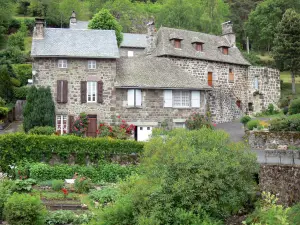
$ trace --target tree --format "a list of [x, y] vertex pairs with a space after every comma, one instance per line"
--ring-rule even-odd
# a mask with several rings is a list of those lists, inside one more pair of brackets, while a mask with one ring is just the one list
[[96, 29], [111, 30], [115, 30], [117, 42], [117, 43], [119, 47], [122, 42], [123, 38], [122, 29], [122, 27], [117, 21], [111, 13], [106, 9], [103, 9], [94, 15], [88, 26], [91, 29]]
[[25, 105], [23, 114], [24, 116], [24, 120], [23, 124], [25, 132], [27, 132], [32, 128], [36, 126], [51, 126], [53, 127], [55, 123], [55, 108], [51, 93], [50, 88], [46, 88], [40, 87], [42, 88], [37, 88], [33, 86], [29, 89], [27, 97], [27, 101]]
[[285, 70], [291, 70], [292, 86], [292, 93], [295, 94], [296, 92], [295, 79], [296, 73], [300, 71], [300, 14], [298, 14], [292, 9], [288, 9], [283, 16], [282, 20], [278, 25], [276, 31], [276, 37], [274, 43], [274, 47], [273, 52], [275, 60], [281, 64], [282, 64]]
[[0, 97], [6, 101], [7, 102], [11, 102], [13, 99], [13, 92], [11, 80], [9, 74], [7, 65], [1, 65], [0, 68]]
[[[9, 22], [12, 16], [13, 12], [13, 5], [11, 0], [0, 0], [0, 4], [1, 8], [0, 13], [0, 42], [2, 42], [3, 35], [5, 32], [9, 24]], [[1, 47], [1, 43], [0, 45]]]

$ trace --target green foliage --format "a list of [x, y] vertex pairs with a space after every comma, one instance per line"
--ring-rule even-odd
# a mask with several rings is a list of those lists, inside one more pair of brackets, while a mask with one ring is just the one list
[[9, 109], [6, 107], [0, 107], [0, 118], [4, 118], [8, 115]]
[[24, 119], [23, 123], [25, 132], [27, 132], [31, 129], [37, 126], [50, 126], [54, 127], [55, 119], [55, 108], [50, 89], [49, 87], [45, 88], [43, 87], [37, 88], [33, 85], [29, 90], [28, 92], [26, 104], [25, 104], [23, 112]]
[[115, 30], [116, 34], [116, 36], [118, 47], [121, 44], [123, 39], [122, 28], [121, 26], [110, 12], [106, 9], [103, 9], [98, 12], [98, 13], [94, 15], [88, 26], [91, 29], [113, 30]]
[[0, 97], [0, 107], [4, 107], [6, 103], [6, 101]]
[[295, 114], [299, 114], [300, 112], [300, 99], [296, 99], [292, 101], [291, 102], [289, 108], [289, 114], [291, 115]]
[[86, 193], [90, 190], [92, 186], [91, 179], [83, 176], [79, 176], [81, 177], [76, 178], [74, 185], [75, 192], [82, 194], [80, 193]]
[[[218, 219], [222, 219], [240, 210], [251, 198], [255, 192], [255, 184], [253, 175], [259, 170], [256, 161], [256, 157], [241, 144], [231, 143], [228, 135], [224, 132], [204, 128], [199, 130], [190, 131], [181, 129], [172, 130], [167, 137], [153, 137], [145, 146], [144, 156], [141, 160], [141, 176], [134, 176], [120, 186], [120, 196], [115, 203], [105, 207], [100, 214], [96, 224], [194, 224], [206, 224], [214, 224], [207, 217]], [[185, 220], [192, 223], [184, 223]]]
[[7, 166], [18, 162], [24, 158], [36, 162], [46, 161], [47, 162], [52, 158], [52, 154], [56, 154], [62, 160], [67, 161], [70, 155], [76, 155], [76, 163], [81, 164], [86, 164], [86, 155], [89, 155], [89, 160], [96, 163], [101, 159], [115, 154], [119, 155], [136, 153], [137, 154], [141, 153], [143, 150], [144, 143], [128, 140], [111, 140], [104, 138], [84, 138], [73, 136], [59, 136], [31, 135], [27, 135], [23, 133], [14, 133], [12, 134], [8, 134], [0, 135], [0, 156], [1, 154], [0, 165], [3, 171], [7, 171], [9, 167]]
[[200, 129], [204, 127], [211, 128], [212, 128], [212, 126], [211, 122], [209, 118], [205, 116], [200, 114], [201, 113], [193, 113], [193, 114], [189, 116], [185, 123], [187, 128], [191, 130]]
[[28, 93], [29, 89], [29, 87], [25, 86], [21, 86], [23, 87], [13, 87], [13, 89], [14, 97], [18, 100], [26, 100], [26, 97]]
[[0, 220], [4, 219], [3, 218], [3, 214], [4, 204], [11, 195], [12, 192], [11, 189], [14, 183], [12, 180], [2, 179], [4, 180], [0, 180]]
[[251, 117], [246, 115], [247, 116], [243, 116], [240, 120], [240, 122], [244, 124], [245, 126], [252, 118]]
[[251, 65], [256, 66], [261, 66], [262, 64], [261, 59], [255, 54], [257, 53], [250, 52], [250, 54], [249, 54], [246, 52], [242, 52], [243, 56]]
[[20, 63], [25, 63], [28, 59], [29, 61], [29, 55], [28, 55], [24, 52], [18, 47], [13, 46], [9, 46], [5, 49], [0, 51], [0, 56], [3, 60], [7, 60], [7, 63], [13, 63], [11, 64]]
[[297, 204], [291, 207], [289, 211], [288, 212], [288, 217], [290, 224], [291, 225], [295, 225], [300, 224], [300, 203]]
[[258, 128], [260, 121], [258, 120], [250, 120], [249, 123], [248, 121], [246, 125], [249, 130], [253, 130], [254, 128]]
[[52, 183], [52, 189], [55, 191], [60, 191], [64, 186], [64, 181], [62, 180], [53, 180]]
[[113, 202], [118, 198], [119, 190], [115, 187], [106, 187], [106, 188], [99, 190], [92, 190], [88, 195], [91, 200], [98, 202], [103, 206], [109, 203]]
[[0, 0], [1, 9], [0, 13], [0, 41], [2, 41], [1, 39], [3, 38], [2, 36], [5, 32], [9, 24], [9, 22], [13, 14], [13, 2], [11, 1], [4, 0]]
[[32, 65], [30, 64], [13, 64], [12, 66], [14, 74], [15, 74], [17, 78], [21, 81], [21, 85], [26, 85], [28, 83], [28, 79], [31, 79], [32, 77]]
[[48, 212], [48, 214], [46, 218], [46, 224], [49, 225], [61, 225], [70, 224], [77, 225], [86, 224], [90, 221], [93, 216], [91, 213], [85, 213], [77, 215], [73, 211], [65, 210], [60, 210], [56, 211], [52, 211]]
[[20, 87], [21, 86], [21, 82], [17, 79], [13, 77], [9, 78], [11, 79], [11, 82], [14, 87]]
[[13, 94], [12, 85], [9, 74], [8, 75], [8, 70], [7, 66], [1, 65], [0, 66], [0, 97], [6, 101], [6, 102], [10, 102], [13, 98]]
[[5, 204], [4, 211], [5, 218], [7, 222], [11, 225], [40, 225], [44, 224], [44, 220], [46, 213], [45, 207], [43, 205], [41, 201], [38, 197], [36, 197], [26, 194], [22, 194], [14, 193], [7, 201]]
[[15, 192], [20, 192], [18, 193], [27, 192], [31, 192], [32, 190], [32, 185], [36, 184], [36, 180], [32, 179], [27, 179], [23, 180], [17, 179], [16, 181], [15, 179], [14, 185], [12, 187], [12, 191]]
[[87, 130], [88, 126], [88, 118], [86, 114], [84, 113], [80, 113], [79, 117], [75, 119], [75, 120], [72, 127], [72, 133], [76, 135], [77, 136], [83, 137], [85, 134]]
[[37, 126], [33, 128], [28, 131], [29, 134], [44, 135], [51, 135], [55, 133], [55, 128], [50, 126], [46, 126], [40, 127]]
[[8, 37], [8, 46], [11, 47], [17, 47], [21, 50], [24, 51], [25, 48], [24, 41], [25, 36], [24, 35], [22, 32], [18, 32], [13, 34]]
[[285, 117], [277, 118], [270, 121], [270, 125], [269, 130], [272, 131], [296, 131], [300, 132], [300, 114], [296, 114], [294, 115], [293, 115]]

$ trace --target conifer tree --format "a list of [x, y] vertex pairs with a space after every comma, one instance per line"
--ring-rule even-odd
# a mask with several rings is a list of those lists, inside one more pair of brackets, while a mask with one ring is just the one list
[[23, 125], [24, 127], [25, 132], [27, 132], [32, 128], [36, 126], [54, 126], [55, 121], [55, 108], [50, 89], [49, 87], [45, 88], [41, 87], [42, 88], [37, 88], [34, 86], [32, 86], [29, 91], [27, 97], [27, 101], [23, 111], [24, 119]]
[[4, 99], [7, 102], [9, 102], [13, 100], [13, 93], [11, 80], [9, 74], [8, 67], [5, 65], [1, 65], [0, 68], [0, 97]]
[[274, 57], [276, 61], [282, 65], [285, 70], [290, 70], [291, 74], [292, 82], [292, 93], [294, 94], [296, 93], [295, 78], [296, 74], [300, 71], [300, 14], [298, 14], [292, 9], [287, 9], [280, 23], [278, 24], [277, 29], [276, 37], [274, 43]]

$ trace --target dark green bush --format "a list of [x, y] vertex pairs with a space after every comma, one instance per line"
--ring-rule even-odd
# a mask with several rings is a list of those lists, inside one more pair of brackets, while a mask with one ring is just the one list
[[13, 71], [16, 76], [21, 82], [22, 85], [26, 85], [28, 83], [28, 79], [31, 79], [32, 77], [32, 65], [30, 64], [14, 64], [12, 65]]
[[11, 47], [17, 47], [21, 50], [24, 51], [25, 47], [24, 40], [24, 34], [20, 32], [18, 32], [13, 34], [8, 37], [8, 46]]
[[29, 87], [25, 86], [21, 86], [23, 87], [13, 87], [13, 89], [14, 95], [17, 100], [26, 100], [27, 92], [28, 94]]
[[12, 191], [12, 187], [14, 184], [15, 183], [11, 180], [6, 179], [4, 180], [0, 180], [0, 220], [4, 219], [3, 218], [3, 214], [4, 204], [11, 195]]
[[49, 161], [54, 153], [62, 159], [67, 162], [71, 154], [76, 155], [76, 163], [81, 164], [86, 164], [86, 155], [89, 155], [89, 160], [96, 163], [102, 158], [109, 157], [115, 154], [121, 155], [124, 154], [141, 153], [143, 150], [144, 143], [128, 140], [118, 140], [114, 139], [112, 140], [105, 138], [84, 138], [73, 136], [57, 136], [53, 135], [49, 136], [43, 135], [29, 135], [22, 133], [15, 133], [11, 134], [0, 135], [0, 166], [5, 172], [10, 168], [7, 166], [16, 163], [25, 158], [34, 162]]
[[21, 86], [21, 82], [17, 79], [13, 77], [9, 80], [11, 80], [11, 84], [15, 87], [20, 87]]
[[246, 115], [247, 116], [243, 116], [240, 120], [240, 122], [244, 124], [245, 126], [251, 119], [251, 117]]
[[270, 125], [269, 130], [272, 131], [296, 131], [300, 132], [300, 114], [294, 114], [296, 115], [292, 115], [285, 117], [277, 118], [270, 121]]
[[289, 106], [289, 114], [291, 115], [296, 114], [300, 114], [300, 99], [296, 99], [292, 101], [291, 102]]
[[45, 208], [39, 198], [28, 194], [22, 194], [14, 193], [7, 201], [5, 204], [4, 211], [5, 218], [7, 222], [11, 225], [43, 225], [45, 220], [46, 212]]
[[280, 99], [279, 104], [280, 107], [283, 108], [289, 106], [289, 101], [291, 101], [287, 98], [283, 98], [285, 99]]
[[253, 130], [254, 128], [258, 128], [259, 124], [260, 121], [258, 120], [253, 120], [249, 121], [246, 125], [249, 130]]
[[55, 133], [55, 128], [50, 126], [38, 127], [39, 126], [35, 127], [31, 129], [30, 129], [28, 133], [30, 134], [43, 135], [51, 135]]
[[0, 107], [0, 118], [3, 118], [7, 116], [9, 111], [10, 110], [6, 107]]
[[53, 180], [52, 183], [52, 189], [55, 191], [60, 191], [64, 186], [64, 181], [62, 180]]

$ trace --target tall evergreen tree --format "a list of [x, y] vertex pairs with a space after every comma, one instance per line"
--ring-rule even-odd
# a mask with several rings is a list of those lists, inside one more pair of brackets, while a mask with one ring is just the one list
[[293, 9], [288, 9], [285, 13], [280, 23], [278, 24], [277, 29], [276, 37], [274, 43], [274, 47], [273, 52], [275, 60], [283, 66], [285, 70], [291, 70], [292, 86], [292, 93], [296, 93], [295, 79], [296, 73], [300, 71], [300, 14], [296, 13]]
[[29, 91], [27, 97], [27, 101], [23, 111], [24, 119], [23, 124], [25, 132], [27, 132], [32, 128], [36, 126], [54, 126], [55, 122], [55, 106], [52, 97], [51, 92], [49, 87], [45, 88], [41, 87], [42, 88], [37, 88], [34, 86], [32, 86]]
[[7, 65], [1, 65], [0, 68], [0, 97], [4, 99], [7, 102], [9, 102], [13, 100], [13, 93], [11, 80], [9, 74], [8, 68]]

